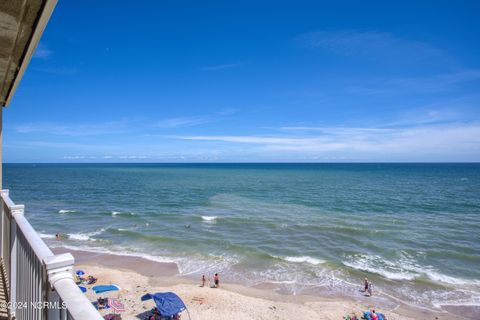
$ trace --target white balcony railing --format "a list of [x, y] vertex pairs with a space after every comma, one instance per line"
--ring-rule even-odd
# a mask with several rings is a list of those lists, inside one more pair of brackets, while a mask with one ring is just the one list
[[6, 292], [7, 304], [10, 318], [21, 320], [27, 319], [52, 320], [64, 320], [68, 319], [81, 320], [90, 320], [103, 319], [87, 298], [80, 290], [74, 281], [73, 274], [74, 258], [70, 253], [55, 255], [39, 236], [24, 216], [24, 205], [15, 205], [10, 198], [8, 190], [1, 190], [1, 229], [0, 246], [4, 277], [4, 288]]

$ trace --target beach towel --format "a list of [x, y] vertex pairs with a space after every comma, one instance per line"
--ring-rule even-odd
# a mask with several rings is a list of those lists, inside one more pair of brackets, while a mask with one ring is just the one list
[[110, 291], [117, 291], [121, 289], [119, 286], [115, 285], [97, 285], [99, 286], [95, 286], [91, 289], [97, 294], [102, 293]]
[[[367, 320], [372, 320], [371, 314], [373, 313], [369, 311], [365, 311], [363, 317]], [[384, 315], [380, 313], [376, 313], [376, 314], [378, 318], [378, 320], [387, 320], [385, 316]]]

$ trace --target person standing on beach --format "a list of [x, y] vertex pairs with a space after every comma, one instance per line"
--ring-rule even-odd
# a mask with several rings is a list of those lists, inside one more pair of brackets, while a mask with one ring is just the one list
[[373, 286], [371, 281], [369, 281], [368, 284], [368, 292], [369, 296], [372, 296]]
[[201, 286], [202, 287], [206, 286], [205, 285], [206, 280], [205, 275], [202, 275], [201, 283], [202, 281]]
[[367, 292], [368, 290], [368, 285], [369, 283], [368, 278], [365, 278], [364, 283], [364, 292]]
[[215, 288], [219, 288], [219, 276], [217, 272], [214, 277], [214, 286]]

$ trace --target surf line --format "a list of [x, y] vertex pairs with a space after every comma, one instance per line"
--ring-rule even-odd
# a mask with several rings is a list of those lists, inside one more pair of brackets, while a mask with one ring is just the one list
[[[376, 290], [380, 296], [381, 295], [386, 296], [400, 303], [394, 308], [390, 310], [392, 311], [398, 309], [400, 306], [400, 304], [408, 305], [408, 306], [425, 310], [432, 312], [441, 313], [448, 313], [448, 312], [442, 309], [438, 310], [439, 309], [432, 309], [428, 307], [424, 306], [417, 305], [410, 303], [392, 295], [387, 293], [380, 290]], [[358, 284], [352, 283], [346, 280], [338, 278], [334, 276], [334, 278], [344, 283], [351, 285], [358, 288]]]

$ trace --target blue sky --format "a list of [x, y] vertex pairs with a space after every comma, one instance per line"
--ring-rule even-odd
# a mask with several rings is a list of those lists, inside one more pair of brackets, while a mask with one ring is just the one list
[[480, 1], [72, 1], [60, 0], [27, 71], [10, 105], [4, 112], [4, 158], [6, 162], [137, 162], [296, 161], [318, 162], [355, 161], [480, 161]]

